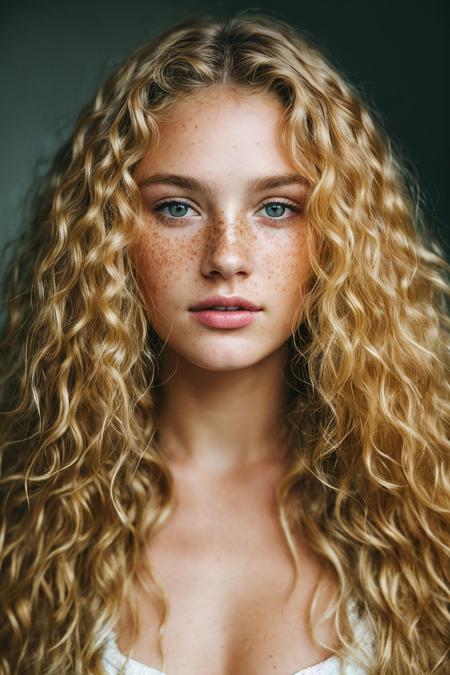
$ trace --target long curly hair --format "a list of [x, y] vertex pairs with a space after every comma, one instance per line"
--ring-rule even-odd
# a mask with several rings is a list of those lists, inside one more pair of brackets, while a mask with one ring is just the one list
[[[223, 21], [205, 16], [176, 24], [133, 53], [81, 112], [71, 137], [60, 150], [33, 204], [33, 216], [18, 238], [2, 284], [6, 317], [0, 341], [0, 464], [1, 674], [103, 673], [102, 654], [108, 637], [127, 606], [137, 637], [138, 619], [133, 590], [136, 579], [152, 591], [160, 612], [159, 651], [168, 613], [167, 595], [146, 555], [149, 540], [174, 510], [174, 481], [158, 445], [158, 358], [164, 346], [151, 327], [130, 251], [142, 232], [140, 195], [133, 177], [134, 167], [158, 141], [158, 121], [180, 101], [216, 85], [231, 84], [249, 93], [273, 93], [283, 106], [282, 139], [294, 164], [310, 182], [306, 211], [311, 269], [308, 291], [293, 321], [285, 374], [291, 394], [284, 422], [290, 458], [276, 491], [280, 522], [298, 574], [294, 537], [301, 532], [327, 571], [315, 587], [308, 618], [314, 640], [341, 656], [353, 653], [371, 675], [406, 675], [447, 672], [450, 618], [449, 497], [448, 271], [443, 250], [429, 229], [414, 182], [373, 111], [310, 39], [279, 18], [245, 12]], [[335, 648], [316, 637], [314, 603], [328, 577], [338, 584], [326, 616], [334, 615], [339, 645]], [[373, 656], [358, 649], [348, 611], [350, 600], [368, 620], [375, 637]]]

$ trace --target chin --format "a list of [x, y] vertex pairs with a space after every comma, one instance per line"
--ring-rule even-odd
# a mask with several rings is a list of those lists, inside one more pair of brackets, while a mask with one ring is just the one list
[[242, 348], [234, 353], [223, 354], [219, 353], [204, 355], [184, 355], [184, 358], [193, 364], [201, 368], [212, 371], [221, 371], [223, 372], [248, 368], [254, 365], [262, 359], [255, 355], [253, 359], [249, 353], [244, 354]]

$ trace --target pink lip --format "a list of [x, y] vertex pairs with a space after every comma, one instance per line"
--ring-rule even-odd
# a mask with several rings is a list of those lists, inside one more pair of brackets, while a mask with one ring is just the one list
[[206, 309], [209, 309], [214, 306], [237, 306], [242, 307], [246, 310], [251, 310], [256, 311], [262, 309], [250, 301], [238, 295], [229, 296], [221, 295], [214, 295], [207, 298], [193, 306], [188, 308], [192, 311], [198, 311]]
[[242, 327], [251, 323], [256, 317], [260, 310], [203, 310], [199, 311], [191, 311], [190, 315], [204, 325], [215, 328], [229, 329]]

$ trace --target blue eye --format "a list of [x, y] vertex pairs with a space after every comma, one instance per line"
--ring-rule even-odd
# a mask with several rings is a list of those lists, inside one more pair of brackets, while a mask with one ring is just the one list
[[272, 210], [272, 213], [268, 213], [270, 217], [276, 217], [284, 215], [285, 211], [287, 207], [285, 204], [274, 202], [273, 202], [269, 204], [266, 204], [263, 208]]
[[271, 209], [273, 212], [268, 214], [269, 217], [278, 220], [282, 219], [279, 217], [285, 214], [286, 209], [288, 209], [294, 214], [298, 214], [301, 210], [299, 206], [293, 202], [288, 203], [276, 201], [271, 201], [264, 204], [262, 208], [267, 209]]
[[[189, 209], [194, 210], [187, 202], [180, 200], [170, 200], [160, 203], [154, 207], [155, 212], [160, 213], [162, 218], [166, 220], [182, 219], [189, 216], [187, 212]], [[301, 212], [301, 208], [294, 202], [287, 203], [279, 201], [270, 201], [263, 204], [262, 209], [270, 209], [272, 213], [267, 213], [267, 217], [274, 220], [286, 220], [282, 217], [288, 208], [293, 216]]]
[[[160, 204], [155, 207], [155, 211], [163, 214], [163, 217], [176, 218], [182, 218], [186, 216], [186, 209], [191, 208], [189, 204], [185, 202], [172, 200]], [[169, 214], [162, 213], [166, 208], [169, 209]]]

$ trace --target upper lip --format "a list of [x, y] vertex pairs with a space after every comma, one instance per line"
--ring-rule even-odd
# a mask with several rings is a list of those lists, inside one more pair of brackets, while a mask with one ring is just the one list
[[224, 296], [216, 295], [207, 297], [206, 299], [189, 308], [192, 311], [196, 311], [210, 308], [214, 306], [239, 306], [248, 310], [257, 311], [262, 308], [242, 297], [234, 295], [235, 296]]

